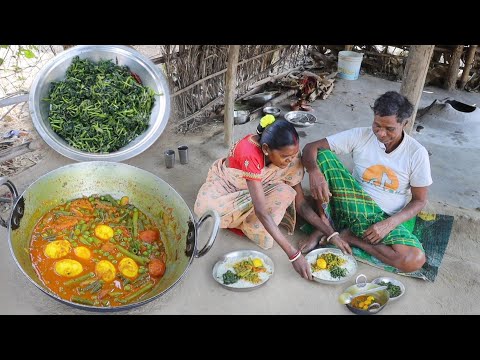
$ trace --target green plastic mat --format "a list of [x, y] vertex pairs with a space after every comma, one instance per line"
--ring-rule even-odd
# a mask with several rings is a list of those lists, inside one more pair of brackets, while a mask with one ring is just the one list
[[[426, 262], [420, 270], [414, 272], [406, 273], [402, 272], [396, 268], [385, 264], [373, 256], [356, 247], [352, 247], [353, 254], [358, 261], [362, 262], [387, 271], [401, 275], [419, 278], [433, 282], [437, 275], [449, 241], [454, 219], [453, 216], [421, 212], [420, 214], [403, 224], [420, 240], [425, 250], [426, 258]], [[309, 234], [313, 231], [313, 227], [309, 224], [304, 224], [299, 228], [304, 232]]]

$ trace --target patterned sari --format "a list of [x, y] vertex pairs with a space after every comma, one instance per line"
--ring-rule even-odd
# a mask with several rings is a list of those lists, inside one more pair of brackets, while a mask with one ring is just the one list
[[[207, 209], [212, 209], [218, 212], [221, 217], [221, 228], [238, 228], [251, 240], [264, 249], [272, 248], [274, 242], [273, 238], [266, 230], [256, 215], [243, 171], [238, 169], [230, 168], [225, 165], [225, 157], [214, 162], [209, 171], [206, 181], [200, 189], [194, 207], [194, 212], [200, 217]], [[304, 171], [299, 152], [296, 158], [284, 170], [271, 164], [261, 170], [261, 182], [264, 190], [266, 201], [266, 206], [275, 223], [283, 225], [287, 228], [289, 234], [292, 234], [295, 227], [296, 213], [294, 203], [296, 192], [292, 187], [302, 181]]]

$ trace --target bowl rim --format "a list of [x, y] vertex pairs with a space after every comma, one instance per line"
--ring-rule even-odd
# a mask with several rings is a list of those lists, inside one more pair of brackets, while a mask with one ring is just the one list
[[[30, 88], [28, 104], [31, 117], [35, 128], [43, 140], [58, 153], [64, 156], [77, 161], [109, 161], [120, 162], [137, 156], [152, 146], [158, 139], [166, 127], [170, 116], [170, 92], [167, 80], [161, 69], [157, 66], [147, 57], [130, 46], [118, 45], [78, 45], [64, 51], [51, 58], [40, 70], [35, 77]], [[65, 61], [78, 55], [87, 54], [95, 51], [110, 52], [114, 55], [121, 54], [137, 62], [148, 72], [161, 89], [162, 94], [156, 94], [155, 99], [158, 104], [164, 106], [164, 109], [160, 109], [157, 118], [153, 120], [151, 115], [148, 129], [122, 148], [114, 152], [106, 153], [90, 153], [74, 148], [51, 129], [41, 115], [39, 98], [40, 86], [54, 69]]]

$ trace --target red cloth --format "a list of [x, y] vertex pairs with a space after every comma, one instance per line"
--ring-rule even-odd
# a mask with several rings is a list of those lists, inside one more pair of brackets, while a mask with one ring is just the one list
[[227, 229], [236, 234], [240, 236], [246, 236], [243, 232], [243, 231], [237, 228], [227, 228]]
[[238, 169], [243, 171], [243, 178], [248, 180], [261, 181], [261, 172], [265, 165], [265, 159], [259, 143], [252, 139], [253, 135], [248, 135], [236, 143], [235, 143], [229, 153], [228, 159], [230, 168]]

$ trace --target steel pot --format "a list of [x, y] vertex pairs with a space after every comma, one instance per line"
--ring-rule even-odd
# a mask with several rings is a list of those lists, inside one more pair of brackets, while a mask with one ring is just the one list
[[[375, 306], [372, 305], [369, 309], [365, 310], [356, 308], [348, 304], [345, 305], [350, 311], [356, 314], [361, 315], [368, 315], [375, 314], [381, 311], [387, 304], [389, 300], [389, 294], [387, 290], [380, 290], [372, 294], [368, 294], [375, 297]], [[377, 284], [367, 282], [367, 277], [363, 274], [361, 274], [356, 277], [355, 284], [342, 291], [354, 295], [358, 294], [367, 290], [372, 290], [376, 288], [380, 288], [381, 286]]]
[[[78, 308], [99, 311], [117, 311], [139, 306], [158, 298], [174, 287], [186, 274], [194, 258], [201, 257], [209, 251], [214, 242], [219, 229], [220, 219], [216, 212], [208, 211], [197, 221], [182, 197], [167, 183], [150, 172], [122, 163], [96, 161], [71, 164], [49, 172], [34, 182], [19, 196], [13, 183], [5, 178], [0, 178], [0, 185], [8, 187], [14, 199], [13, 206], [8, 221], [2, 219], [0, 224], [8, 228], [8, 240], [11, 253], [16, 263], [25, 276], [38, 288], [46, 294], [59, 301]], [[167, 253], [166, 272], [154, 289], [143, 298], [133, 303], [117, 307], [105, 308], [78, 304], [61, 298], [44, 285], [36, 273], [31, 261], [29, 249], [31, 235], [34, 227], [40, 218], [47, 212], [65, 201], [94, 194], [110, 194], [116, 198], [128, 196], [131, 202], [156, 222], [160, 229], [162, 239]], [[199, 250], [197, 242], [199, 229], [205, 220], [211, 217], [215, 221], [207, 244]], [[161, 215], [166, 208], [173, 208], [172, 215], [176, 224], [176, 230], [165, 226]]]
[[[62, 155], [77, 161], [91, 161], [95, 160], [106, 161], [122, 161], [134, 157], [149, 148], [158, 138], [162, 133], [168, 121], [170, 112], [170, 95], [166, 79], [161, 70], [149, 59], [130, 47], [114, 45], [85, 45], [73, 47], [60, 53], [43, 66], [36, 76], [30, 90], [29, 99], [29, 108], [34, 126], [41, 137], [47, 144]], [[49, 104], [42, 99], [47, 98], [51, 82], [63, 80], [67, 69], [75, 56], [95, 61], [111, 59], [115, 64], [127, 66], [141, 78], [143, 84], [155, 90], [155, 103], [150, 116], [149, 126], [145, 132], [117, 151], [109, 153], [91, 153], [79, 150], [71, 146], [53, 131], [48, 120]]]

